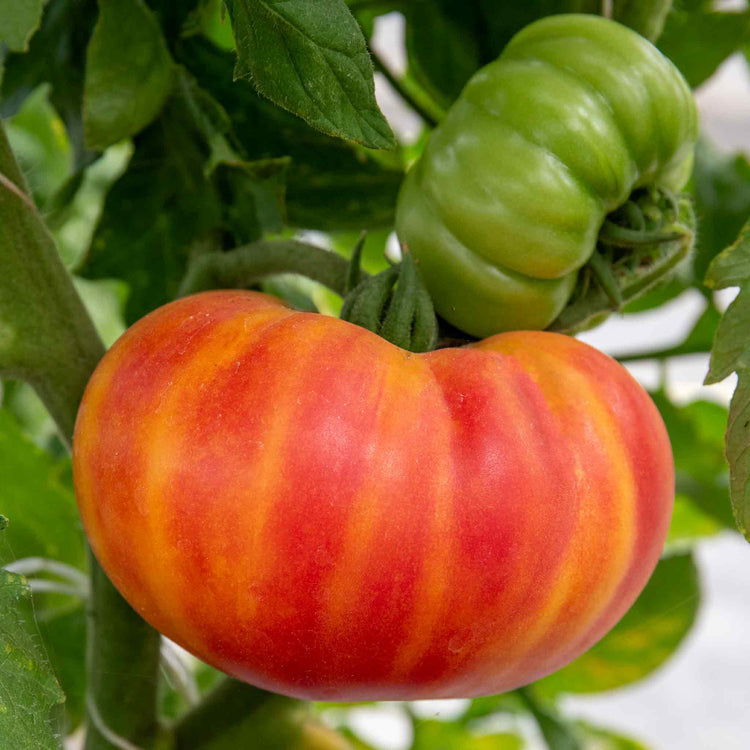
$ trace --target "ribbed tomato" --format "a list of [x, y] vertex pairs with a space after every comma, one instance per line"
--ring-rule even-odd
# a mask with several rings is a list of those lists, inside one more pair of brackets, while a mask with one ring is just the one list
[[240, 679], [288, 695], [325, 700], [446, 698], [497, 693], [534, 680], [568, 663], [606, 633], [634, 601], [655, 566], [667, 531], [673, 495], [673, 461], [665, 428], [650, 398], [619, 364], [576, 339], [545, 332], [508, 332], [467, 347], [416, 355], [397, 348], [368, 331], [335, 318], [296, 312], [260, 293], [208, 292], [166, 305], [135, 324], [106, 355], [89, 384], [78, 417], [74, 447], [75, 482], [84, 525], [99, 561], [128, 601], [155, 627], [202, 659]]
[[592, 257], [605, 216], [624, 204], [634, 189], [646, 187], [680, 191], [690, 176], [698, 131], [696, 107], [689, 86], [675, 66], [644, 38], [621, 24], [595, 15], [563, 14], [544, 17], [523, 29], [509, 42], [498, 59], [476, 72], [429, 141], [421, 158], [406, 177], [399, 198], [396, 223], [399, 236], [415, 257], [438, 313], [458, 328], [479, 337], [514, 329], [545, 328], [555, 320], [571, 297], [580, 268]]

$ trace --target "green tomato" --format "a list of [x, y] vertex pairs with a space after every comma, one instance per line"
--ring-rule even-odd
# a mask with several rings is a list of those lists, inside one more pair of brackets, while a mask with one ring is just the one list
[[421, 159], [408, 173], [399, 196], [396, 225], [400, 240], [415, 257], [439, 314], [459, 328], [479, 338], [511, 329], [543, 329], [554, 320], [571, 297], [578, 271], [594, 253], [598, 234], [606, 215], [624, 203], [634, 189], [651, 185], [678, 191], [689, 178], [697, 132], [697, 113], [689, 87], [675, 66], [644, 38], [624, 26], [601, 17], [575, 14], [550, 16], [527, 26], [510, 41], [499, 59], [475, 73], [439, 127], [432, 134]]

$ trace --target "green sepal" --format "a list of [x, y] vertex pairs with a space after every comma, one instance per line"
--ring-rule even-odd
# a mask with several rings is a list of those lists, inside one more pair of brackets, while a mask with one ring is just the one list
[[382, 272], [363, 281], [346, 296], [342, 307], [341, 318], [379, 334], [384, 309], [386, 308], [398, 275], [398, 267], [391, 267]]
[[669, 279], [676, 268], [692, 251], [695, 241], [696, 221], [691, 200], [685, 195], [674, 196], [666, 191], [650, 190], [631, 196], [631, 200], [609, 217], [602, 229], [597, 250], [579, 274], [576, 288], [568, 304], [548, 328], [553, 331], [574, 334], [598, 324], [612, 312], [621, 310], [624, 306], [658, 284]]
[[354, 247], [350, 260], [345, 290], [347, 294], [355, 288], [360, 283], [362, 275], [361, 266], [362, 253], [367, 236], [367, 230], [362, 231], [358, 240]]
[[431, 299], [421, 280], [414, 260], [409, 253], [405, 252], [401, 263], [361, 282], [346, 295], [341, 313], [341, 318], [372, 331], [399, 347], [414, 352], [428, 351], [434, 348], [437, 337], [438, 325]]

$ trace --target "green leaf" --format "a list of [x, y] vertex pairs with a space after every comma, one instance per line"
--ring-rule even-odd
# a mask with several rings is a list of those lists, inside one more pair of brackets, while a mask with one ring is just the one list
[[731, 402], [726, 442], [727, 457], [730, 465], [730, 495], [735, 516], [739, 530], [749, 539], [750, 519], [750, 371], [743, 369], [738, 373], [738, 384]]
[[737, 526], [750, 541], [750, 339], [747, 334], [750, 324], [750, 219], [735, 243], [718, 255], [709, 268], [705, 283], [716, 290], [739, 285], [740, 291], [723, 316], [717, 331], [706, 383], [717, 383], [735, 370], [738, 375], [738, 384], [730, 404], [726, 437], [726, 453], [730, 469], [730, 496]]
[[123, 280], [131, 287], [126, 308], [126, 322], [130, 324], [158, 306], [174, 298], [191, 254], [212, 248], [211, 234], [221, 223], [221, 207], [215, 190], [204, 172], [211, 153], [203, 132], [184, 97], [172, 96], [159, 119], [135, 138], [135, 152], [127, 170], [108, 193], [103, 212], [94, 235], [89, 254], [80, 270], [81, 275], [90, 279], [115, 278]]
[[[200, 0], [206, 11], [202, 13], [198, 9], [192, 16], [187, 18], [182, 30], [183, 37], [191, 36], [193, 31], [199, 32], [196, 26], [200, 26], [200, 33], [223, 49], [228, 50], [235, 50], [235, 45], [231, 25], [227, 17], [223, 0]], [[163, 4], [168, 4], [170, 8], [175, 6], [172, 0], [158, 0]], [[153, 4], [157, 0], [151, 0]]]
[[719, 153], [703, 140], [698, 144], [691, 187], [695, 202], [695, 209], [699, 226], [693, 263], [695, 283], [702, 283], [709, 265], [716, 255], [733, 243], [750, 214], [750, 162], [745, 154], [725, 155]]
[[0, 549], [0, 566], [13, 560], [28, 557], [42, 557], [57, 560], [82, 569], [85, 564], [85, 544], [70, 480], [70, 459], [56, 461], [24, 437], [11, 414], [0, 408], [0, 475], [3, 479], [0, 494], [0, 512], [14, 521], [4, 534], [5, 542]]
[[729, 56], [740, 49], [747, 36], [750, 25], [750, 12], [738, 13], [716, 12], [700, 9], [693, 11], [674, 11], [669, 15], [658, 43], [659, 49], [673, 61], [693, 88], [706, 81]]
[[511, 733], [501, 733], [478, 735], [459, 725], [453, 723], [434, 720], [419, 720], [415, 723], [414, 732], [414, 738], [411, 750], [521, 750], [523, 742], [519, 736]]
[[680, 407], [669, 400], [663, 392], [651, 394], [668, 429], [674, 455], [677, 492], [686, 497], [698, 508], [726, 528], [733, 528], [734, 524], [728, 499], [729, 490], [728, 469], [724, 454], [723, 434], [727, 421], [727, 409], [721, 405], [706, 401], [696, 401]]
[[738, 286], [742, 287], [750, 277], [750, 221], [749, 219], [733, 244], [728, 247], [714, 259], [709, 269], [706, 279], [706, 284], [713, 289], [721, 289]]
[[29, 587], [22, 576], [0, 570], [0, 738], [4, 747], [15, 750], [57, 750], [62, 744], [58, 731], [60, 708], [65, 698], [45, 656], [35, 631], [34, 615]]
[[50, 100], [65, 124], [74, 154], [74, 167], [78, 168], [92, 161], [92, 155], [86, 151], [83, 141], [83, 86], [87, 45], [95, 24], [97, 13], [95, 0], [55, 0], [47, 5], [40, 28], [32, 37], [27, 54], [15, 53], [9, 54], [5, 61], [5, 71], [0, 92], [0, 117], [6, 118], [15, 113], [29, 94], [42, 83], [47, 82], [51, 84]]
[[30, 178], [30, 185], [35, 203], [47, 214], [53, 197], [70, 175], [71, 150], [70, 145], [65, 135], [64, 126], [49, 100], [50, 88], [48, 84], [42, 84], [27, 97], [19, 110], [7, 123], [8, 138], [20, 167]]
[[83, 119], [86, 145], [92, 149], [101, 150], [123, 139], [137, 134], [153, 121], [162, 109], [172, 87], [173, 79], [173, 64], [158, 23], [142, 0], [99, 0], [100, 15], [87, 51]]
[[286, 174], [286, 205], [289, 224], [299, 227], [326, 230], [392, 227], [397, 194], [403, 177], [403, 164], [399, 155], [385, 162], [382, 152], [373, 152], [325, 135], [306, 126], [302, 121], [259, 97], [246, 81], [232, 82], [232, 56], [204, 39], [194, 37], [183, 41], [178, 50], [179, 59], [196, 78], [200, 86], [224, 107], [232, 126], [229, 141], [236, 140], [243, 160], [254, 161], [287, 156], [292, 159]]
[[662, 559], [641, 595], [619, 623], [600, 641], [584, 654], [566, 667], [536, 683], [535, 687], [544, 695], [553, 696], [559, 693], [593, 693], [611, 689], [640, 680], [665, 662], [674, 652], [692, 627], [698, 609], [700, 594], [696, 568], [689, 553]]
[[224, 228], [232, 234], [236, 245], [248, 244], [261, 238], [265, 232], [281, 233], [286, 217], [285, 195], [286, 177], [290, 162], [289, 157], [262, 159], [251, 161], [244, 160], [234, 148], [241, 148], [236, 142], [227, 112], [209, 93], [202, 89], [186, 70], [180, 69], [180, 94], [209, 146], [211, 152], [205, 170], [217, 192], [222, 207]]
[[279, 106], [292, 112], [323, 132], [357, 142], [372, 148], [390, 149], [396, 146], [393, 135], [375, 100], [372, 65], [360, 27], [342, 0], [225, 0], [231, 19], [238, 55], [235, 78], [251, 78], [259, 92]]
[[17, 52], [23, 52], [28, 51], [28, 44], [35, 31], [39, 28], [43, 10], [46, 0], [0, 0], [0, 45], [5, 44], [10, 51]]
[[706, 284], [713, 289], [722, 289], [739, 285], [740, 290], [736, 298], [729, 306], [723, 316], [718, 328], [712, 353], [709, 373], [706, 379], [707, 384], [719, 382], [733, 372], [750, 367], [750, 337], [746, 334], [750, 328], [750, 219], [740, 234], [735, 243], [718, 255], [712, 263], [706, 277]]

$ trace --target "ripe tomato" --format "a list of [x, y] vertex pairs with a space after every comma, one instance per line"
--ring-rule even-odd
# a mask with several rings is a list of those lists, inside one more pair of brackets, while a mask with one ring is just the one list
[[331, 317], [293, 311], [274, 298], [251, 292], [207, 292], [166, 305], [135, 324], [105, 356], [88, 385], [78, 417], [74, 445], [74, 474], [81, 515], [95, 554], [124, 597], [156, 628], [205, 661], [242, 680], [288, 695], [325, 700], [446, 698], [497, 693], [536, 679], [568, 663], [606, 633], [634, 601], [656, 564], [666, 534], [673, 495], [673, 462], [665, 428], [650, 398], [617, 362], [573, 338], [538, 331], [502, 334], [470, 346], [415, 355], [398, 348], [366, 330]]

